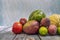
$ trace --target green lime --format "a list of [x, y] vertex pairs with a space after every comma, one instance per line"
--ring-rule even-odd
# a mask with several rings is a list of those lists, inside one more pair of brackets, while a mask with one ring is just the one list
[[60, 36], [60, 27], [57, 27], [57, 34], [59, 34]]
[[39, 30], [39, 34], [44, 36], [45, 35], [49, 34], [48, 33], [48, 29], [46, 27], [42, 26]]

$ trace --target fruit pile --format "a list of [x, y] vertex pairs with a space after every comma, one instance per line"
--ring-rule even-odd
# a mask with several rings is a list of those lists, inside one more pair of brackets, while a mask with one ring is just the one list
[[59, 34], [60, 36], [60, 15], [58, 14], [53, 14], [51, 15], [47, 18], [44, 12], [40, 10], [37, 10], [33, 11], [30, 15], [28, 19], [28, 22], [26, 18], [21, 18], [19, 22], [15, 22], [12, 27], [12, 32], [16, 34], [19, 34], [23, 32], [27, 34], [38, 34], [39, 32], [39, 34], [44, 36], [45, 35], [54, 35]]

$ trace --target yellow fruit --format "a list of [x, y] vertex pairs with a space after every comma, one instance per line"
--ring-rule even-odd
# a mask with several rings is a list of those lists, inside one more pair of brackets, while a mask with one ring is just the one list
[[59, 21], [58, 26], [60, 26], [60, 14], [59, 17]]
[[59, 24], [59, 15], [58, 14], [54, 14], [49, 17], [51, 24], [58, 26]]

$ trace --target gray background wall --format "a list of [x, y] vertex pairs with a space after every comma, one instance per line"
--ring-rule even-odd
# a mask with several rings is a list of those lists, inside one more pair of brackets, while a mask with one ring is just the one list
[[22, 17], [28, 18], [29, 15], [33, 10], [40, 9], [44, 11], [46, 15], [51, 15], [53, 13], [60, 13], [60, 0], [0, 0], [0, 25], [9, 26], [13, 24], [13, 22], [18, 21], [20, 21], [18, 20]]

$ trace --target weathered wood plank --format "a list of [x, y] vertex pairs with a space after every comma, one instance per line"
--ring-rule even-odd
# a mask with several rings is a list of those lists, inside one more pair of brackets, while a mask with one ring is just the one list
[[[15, 37], [16, 38], [14, 40], [40, 40], [38, 36], [36, 35], [29, 35], [25, 34], [21, 33], [23, 34], [18, 34], [16, 37], [15, 36], [15, 34], [11, 33], [13, 32], [7, 32], [5, 33], [0, 33], [0, 40], [13, 40], [13, 38]], [[41, 40], [60, 40], [60, 36], [56, 35], [57, 36], [40, 36]]]
[[60, 36], [40, 36], [42, 40], [60, 40]]
[[[14, 38], [15, 34], [11, 33], [11, 32], [2, 33], [2, 35], [0, 36], [1, 40], [12, 40]], [[1, 37], [2, 36], [2, 37]]]
[[14, 40], [40, 40], [38, 36], [36, 35], [29, 35], [23, 34], [19, 34], [19, 36], [18, 34]]

